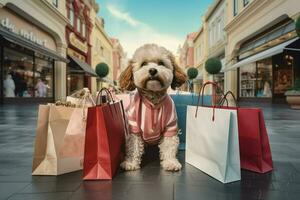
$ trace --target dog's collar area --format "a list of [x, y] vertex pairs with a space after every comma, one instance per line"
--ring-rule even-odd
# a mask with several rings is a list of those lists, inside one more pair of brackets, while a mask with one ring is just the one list
[[145, 98], [149, 101], [154, 105], [156, 105], [163, 101], [167, 94], [166, 90], [159, 91], [153, 92], [155, 91], [146, 90], [141, 88], [137, 88], [140, 95]]

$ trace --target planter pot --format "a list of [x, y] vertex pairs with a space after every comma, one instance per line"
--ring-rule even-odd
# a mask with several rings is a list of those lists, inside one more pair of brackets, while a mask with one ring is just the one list
[[286, 99], [288, 103], [291, 107], [293, 109], [300, 109], [300, 94], [298, 95], [290, 95], [286, 96]]

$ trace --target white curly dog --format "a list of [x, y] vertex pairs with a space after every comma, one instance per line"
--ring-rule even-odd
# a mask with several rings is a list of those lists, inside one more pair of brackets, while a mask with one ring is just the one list
[[120, 87], [124, 90], [134, 91], [131, 96], [130, 101], [130, 105], [126, 108], [130, 133], [126, 140], [126, 152], [125, 161], [121, 163], [121, 167], [126, 170], [136, 170], [140, 168], [142, 156], [144, 152], [145, 145], [158, 145], [160, 150], [160, 158], [162, 168], [169, 171], [178, 171], [182, 167], [176, 157], [178, 151], [179, 141], [178, 134], [177, 117], [174, 102], [167, 93], [167, 89], [171, 86], [172, 90], [186, 82], [186, 75], [177, 65], [171, 52], [164, 48], [154, 44], [146, 44], [136, 50], [128, 66], [120, 76]]

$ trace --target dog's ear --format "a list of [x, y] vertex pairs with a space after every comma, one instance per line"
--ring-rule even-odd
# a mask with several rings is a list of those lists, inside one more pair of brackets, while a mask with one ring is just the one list
[[178, 66], [173, 55], [172, 57], [171, 55], [170, 59], [172, 63], [173, 67], [173, 74], [174, 72], [173, 80], [171, 84], [171, 88], [174, 90], [178, 87], [179, 87], [187, 81], [187, 76], [183, 70]]
[[133, 76], [133, 68], [132, 61], [129, 61], [129, 65], [127, 67], [121, 74], [119, 78], [119, 83], [122, 90], [125, 90], [132, 91], [136, 88], [134, 83]]

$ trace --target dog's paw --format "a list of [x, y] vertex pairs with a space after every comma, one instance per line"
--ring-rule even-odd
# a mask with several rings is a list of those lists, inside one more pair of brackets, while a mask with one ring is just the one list
[[161, 160], [161, 165], [164, 170], [169, 171], [177, 171], [181, 170], [182, 166], [177, 159], [167, 159], [162, 161]]
[[122, 162], [120, 166], [121, 166], [121, 168], [127, 171], [131, 171], [135, 170], [140, 169], [140, 165], [137, 163], [133, 161], [134, 162], [128, 161], [126, 161], [126, 160]]

